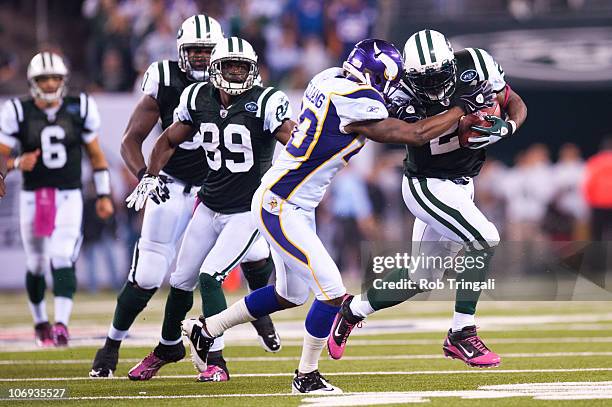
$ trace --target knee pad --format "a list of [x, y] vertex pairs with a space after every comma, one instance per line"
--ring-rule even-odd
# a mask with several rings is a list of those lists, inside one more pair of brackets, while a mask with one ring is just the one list
[[55, 256], [51, 258], [51, 263], [53, 271], [54, 270], [73, 267], [74, 263], [72, 257]]
[[270, 248], [267, 243], [265, 239], [261, 236], [259, 236], [250, 249], [247, 253], [243, 260], [243, 263], [254, 262], [260, 260], [264, 260], [270, 256]]
[[76, 288], [77, 284], [76, 275], [75, 271], [73, 267], [66, 267], [52, 270], [53, 280], [53, 292], [56, 297], [60, 297], [73, 298]]
[[307, 302], [310, 296], [310, 290], [306, 284], [303, 284], [299, 287], [284, 287], [276, 286], [276, 291], [280, 297], [293, 304], [297, 306], [302, 305]]
[[174, 243], [163, 244], [140, 238], [136, 246], [131, 271], [129, 276], [129, 280], [144, 289], [154, 289], [161, 286], [175, 254]]
[[500, 242], [500, 236], [498, 231], [496, 227], [493, 223], [489, 222], [486, 226], [480, 229], [479, 231], [482, 237], [486, 243], [482, 244], [475, 245], [475, 250], [487, 249], [496, 247]]
[[40, 254], [29, 255], [26, 261], [27, 269], [34, 275], [44, 275], [50, 271], [50, 259], [47, 255]]

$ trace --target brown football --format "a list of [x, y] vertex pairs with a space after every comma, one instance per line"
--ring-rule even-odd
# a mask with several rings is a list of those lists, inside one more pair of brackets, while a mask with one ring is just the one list
[[483, 118], [487, 115], [493, 115], [501, 118], [501, 108], [497, 102], [494, 106], [463, 116], [460, 120], [458, 130], [458, 134], [460, 145], [464, 147], [468, 146], [470, 137], [475, 137], [481, 134], [471, 130], [471, 126], [477, 125], [483, 127], [491, 127], [492, 124]]

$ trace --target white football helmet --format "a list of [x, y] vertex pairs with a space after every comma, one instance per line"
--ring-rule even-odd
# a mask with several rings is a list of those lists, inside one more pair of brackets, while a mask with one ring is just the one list
[[[239, 95], [253, 87], [259, 74], [257, 63], [258, 57], [253, 48], [246, 40], [236, 37], [231, 37], [219, 43], [214, 49], [211, 56], [210, 71], [210, 80], [215, 87], [222, 90], [231, 95]], [[223, 72], [224, 62], [235, 61], [245, 62], [249, 64], [249, 69], [244, 79], [237, 81], [226, 79]]]
[[[65, 93], [66, 87], [65, 85], [68, 74], [68, 70], [62, 57], [52, 52], [42, 52], [35, 55], [30, 62], [27, 69], [27, 77], [30, 87], [30, 91], [33, 97], [49, 102], [54, 102], [61, 98]], [[61, 83], [57, 90], [53, 92], [44, 92], [36, 81], [37, 77], [55, 75], [63, 77]]]
[[200, 81], [205, 80], [206, 76], [206, 70], [197, 70], [192, 67], [189, 62], [187, 49], [191, 47], [204, 47], [212, 49], [218, 43], [224, 39], [224, 35], [220, 25], [214, 18], [201, 14], [188, 17], [182, 24], [177, 34], [177, 47], [179, 58], [178, 63], [180, 69], [188, 74], [195, 80]]
[[426, 29], [413, 34], [405, 43], [403, 55], [405, 74], [408, 84], [418, 97], [424, 101], [434, 102], [447, 100], [454, 93], [456, 81], [456, 63], [453, 48], [443, 34], [433, 30]]

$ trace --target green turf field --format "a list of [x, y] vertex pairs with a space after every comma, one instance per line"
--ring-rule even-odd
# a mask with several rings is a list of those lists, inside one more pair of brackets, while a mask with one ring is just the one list
[[9, 389], [48, 388], [65, 388], [69, 399], [38, 401], [35, 404], [111, 406], [160, 405], [317, 406], [399, 405], [406, 403], [426, 403], [433, 406], [449, 405], [502, 406], [529, 405], [612, 406], [612, 303], [597, 302], [551, 303], [481, 303], [481, 333], [487, 344], [502, 357], [502, 366], [494, 369], [472, 369], [457, 361], [443, 358], [441, 350], [445, 324], [451, 312], [452, 304], [437, 302], [415, 302], [381, 313], [373, 318], [351, 338], [346, 356], [342, 361], [331, 361], [324, 354], [319, 368], [331, 382], [344, 390], [347, 395], [322, 397], [290, 396], [291, 375], [298, 363], [300, 348], [300, 327], [304, 312], [292, 310], [278, 316], [279, 330], [284, 340], [284, 349], [278, 354], [266, 354], [250, 336], [249, 327], [242, 327], [237, 336], [227, 335], [225, 352], [232, 377], [228, 383], [195, 383], [195, 371], [189, 359], [163, 368], [159, 377], [147, 382], [132, 382], [126, 379], [126, 372], [155, 346], [164, 293], [157, 295], [135, 327], [133, 337], [125, 341], [115, 379], [90, 380], [87, 375], [97, 345], [102, 343], [113, 308], [112, 295], [80, 296], [71, 327], [75, 346], [64, 350], [49, 349], [39, 350], [32, 347], [28, 310], [21, 295], [0, 295], [0, 305], [7, 311], [0, 316], [0, 396], [2, 405], [30, 405], [33, 401], [8, 400]]

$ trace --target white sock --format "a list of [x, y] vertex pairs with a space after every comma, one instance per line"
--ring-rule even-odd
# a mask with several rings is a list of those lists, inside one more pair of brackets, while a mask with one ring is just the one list
[[225, 330], [237, 325], [255, 320], [256, 318], [250, 315], [244, 299], [244, 298], [238, 301], [222, 312], [213, 316], [206, 318], [206, 331], [213, 337], [221, 336]]
[[[169, 346], [175, 345], [181, 342], [182, 342], [182, 337], [176, 340], [167, 340], [162, 337], [161, 337], [159, 341], [161, 344]], [[126, 336], [127, 335], [127, 331], [119, 331], [122, 332], [126, 332]]]
[[116, 329], [116, 328], [111, 324], [109, 328], [107, 336], [111, 339], [117, 341], [123, 341], [127, 336], [129, 331], [128, 330], [124, 330], [124, 331]]
[[71, 298], [63, 297], [54, 297], [55, 317], [55, 322], [58, 322], [68, 326], [73, 304], [73, 300]]
[[375, 310], [371, 306], [367, 298], [363, 300], [361, 295], [356, 295], [353, 299], [350, 304], [350, 309], [353, 314], [358, 317], [365, 318], [375, 312]]
[[48, 316], [46, 310], [46, 304], [44, 299], [37, 304], [28, 301], [29, 307], [33, 318], [34, 324], [40, 324], [38, 323], [48, 322]]
[[224, 338], [225, 337], [221, 336], [214, 339], [214, 342], [209, 351], [209, 352], [213, 352], [223, 350], [225, 346]]
[[321, 353], [327, 342], [327, 338], [317, 338], [311, 335], [305, 330], [301, 357], [298, 368], [298, 372], [304, 374], [312, 372], [318, 369], [318, 363]]
[[474, 315], [470, 314], [466, 314], [457, 312], [454, 312], [453, 320], [452, 325], [452, 332], [456, 332], [467, 326], [475, 325], [475, 319]]

